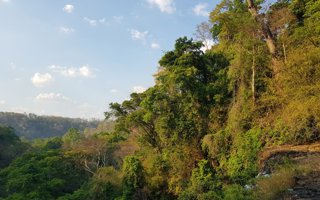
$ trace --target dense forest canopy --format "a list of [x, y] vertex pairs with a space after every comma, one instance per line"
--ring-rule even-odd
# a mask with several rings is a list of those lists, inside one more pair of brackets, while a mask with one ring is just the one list
[[43, 138], [58, 136], [62, 136], [70, 128], [75, 128], [80, 130], [84, 130], [86, 128], [93, 128], [97, 126], [99, 122], [98, 120], [93, 120], [89, 121], [89, 120], [69, 118], [49, 116], [40, 116], [33, 114], [25, 114], [4, 112], [0, 112], [0, 125], [5, 126], [9, 126], [15, 129], [16, 134], [21, 137], [26, 139]]
[[[275, 177], [259, 177], [259, 157], [266, 149], [281, 145], [308, 145], [319, 142], [320, 136], [320, 0], [276, 0], [267, 8], [263, 7], [265, 1], [245, 0], [223, 0], [211, 13], [209, 23], [198, 26], [197, 40], [181, 37], [176, 40], [174, 49], [167, 51], [159, 61], [160, 67], [155, 76], [155, 85], [142, 93], [132, 93], [129, 99], [119, 103], [111, 103], [110, 108], [105, 114], [106, 118], [115, 120], [115, 128], [107, 129], [105, 125], [82, 132], [76, 129], [70, 129], [63, 136], [41, 140], [26, 144], [17, 137], [10, 128], [2, 127], [0, 137], [6, 138], [0, 147], [8, 150], [1, 154], [0, 189], [0, 199], [6, 200], [19, 199], [57, 199], [61, 200], [124, 199], [171, 199], [188, 200], [223, 199], [227, 200], [264, 199], [280, 199], [288, 195], [293, 179], [300, 172], [290, 160], [283, 161], [286, 168], [275, 166], [278, 170]], [[210, 38], [216, 43], [210, 49], [204, 50], [203, 41]]]

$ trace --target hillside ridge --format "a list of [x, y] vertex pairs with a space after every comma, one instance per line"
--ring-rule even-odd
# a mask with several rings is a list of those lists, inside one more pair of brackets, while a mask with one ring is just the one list
[[73, 118], [54, 116], [41, 116], [34, 114], [26, 114], [10, 112], [0, 112], [0, 125], [5, 126], [9, 126], [15, 129], [16, 134], [21, 137], [26, 139], [43, 138], [53, 137], [57, 136], [61, 136], [66, 133], [69, 128], [74, 128], [78, 129], [82, 131], [86, 128], [95, 128], [100, 121], [96, 120], [88, 120], [77, 118]]

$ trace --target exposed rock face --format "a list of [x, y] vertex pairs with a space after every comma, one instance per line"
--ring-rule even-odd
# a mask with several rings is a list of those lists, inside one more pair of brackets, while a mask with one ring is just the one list
[[295, 186], [288, 192], [288, 196], [285, 200], [319, 200], [320, 198], [320, 171], [316, 171], [303, 176], [299, 176], [295, 178]]
[[310, 156], [320, 157], [320, 142], [308, 145], [296, 145], [298, 146], [289, 145], [279, 146], [266, 149], [261, 153], [259, 162], [260, 170], [261, 171], [271, 172], [272, 171], [272, 167], [276, 164], [282, 164], [287, 158], [290, 159], [297, 159], [295, 160], [306, 158]]
[[298, 174], [294, 177], [295, 181], [294, 186], [288, 190], [287, 194], [281, 199], [288, 200], [320, 200], [320, 143], [310, 145], [288, 146], [277, 147], [270, 149], [268, 149], [262, 153], [260, 163], [261, 170], [268, 173], [272, 173], [274, 169], [274, 166], [283, 164], [289, 159], [295, 163], [299, 166], [305, 168], [305, 172], [301, 174]]
[[[269, 174], [273, 172], [275, 166], [284, 164], [290, 160], [298, 163], [305, 162], [304, 160], [307, 160], [320, 158], [320, 152], [315, 152], [295, 151], [290, 151], [284, 152], [286, 151], [282, 151], [272, 155], [266, 160], [265, 161], [261, 168], [262, 170], [263, 171]], [[319, 166], [320, 164], [320, 159], [319, 161]], [[305, 163], [303, 164], [308, 164], [306, 163]]]

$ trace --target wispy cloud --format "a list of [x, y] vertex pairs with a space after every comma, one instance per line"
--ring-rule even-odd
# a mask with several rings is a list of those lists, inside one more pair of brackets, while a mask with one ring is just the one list
[[147, 90], [142, 86], [134, 86], [132, 91], [135, 93], [142, 93]]
[[112, 89], [111, 88], [110, 93], [117, 93], [120, 92], [116, 89]]
[[0, 105], [2, 105], [6, 104], [6, 101], [2, 100], [0, 100]]
[[98, 20], [99, 22], [103, 24], [104, 23], [106, 23], [106, 18], [102, 18]]
[[85, 17], [84, 16], [84, 21], [86, 21], [88, 23], [92, 26], [97, 26], [97, 20], [92, 19]]
[[26, 113], [31, 111], [27, 108], [23, 107], [12, 107], [10, 108], [11, 112], [22, 113]]
[[146, 38], [148, 34], [148, 31], [141, 32], [135, 29], [132, 29], [131, 32], [131, 38], [134, 40], [140, 40], [144, 41]]
[[8, 3], [12, 0], [0, 0], [0, 3]]
[[153, 42], [152, 44], [151, 42], [151, 48], [154, 49], [159, 49], [160, 47], [161, 46], [157, 43]]
[[19, 81], [23, 80], [23, 78], [18, 77], [13, 79], [15, 80], [13, 81]]
[[76, 31], [72, 28], [66, 27], [60, 27], [60, 32], [66, 34], [70, 34]]
[[99, 24], [103, 24], [107, 23], [106, 18], [96, 19], [91, 19], [87, 17], [84, 17], [84, 21], [88, 23], [89, 25], [93, 26], [97, 26]]
[[99, 108], [95, 105], [92, 105], [88, 103], [84, 103], [77, 106], [77, 110], [79, 113], [81, 118], [92, 119], [104, 119], [104, 117], [102, 113], [104, 113], [104, 109], [103, 108]]
[[70, 14], [71, 13], [73, 12], [74, 8], [74, 6], [70, 4], [68, 4], [63, 7], [63, 11]]
[[47, 73], [43, 74], [39, 73], [35, 73], [31, 79], [31, 83], [32, 82], [34, 86], [38, 87], [42, 87], [48, 84], [54, 80], [51, 74]]
[[195, 15], [207, 17], [209, 16], [209, 11], [207, 10], [208, 4], [204, 3], [200, 3], [198, 4], [193, 8], [193, 12]]
[[10, 62], [10, 67], [13, 71], [14, 70], [17, 68], [15, 63], [14, 62]]
[[38, 94], [35, 98], [36, 101], [41, 101], [58, 102], [67, 102], [71, 101], [70, 98], [66, 97], [59, 93], [55, 93], [51, 92], [52, 93], [42, 93]]
[[113, 17], [109, 19], [105, 18], [92, 19], [87, 17], [84, 17], [83, 20], [91, 26], [96, 27], [94, 26], [103, 25], [109, 25], [114, 23], [118, 24], [122, 23], [122, 22], [124, 18], [123, 16], [113, 16]]
[[157, 6], [160, 10], [162, 12], [167, 13], [171, 14], [169, 13], [174, 13], [176, 9], [174, 5], [174, 0], [146, 0], [149, 4], [149, 5], [153, 6]]
[[61, 74], [62, 76], [69, 77], [93, 77], [95, 76], [94, 71], [90, 66], [86, 65], [83, 66], [78, 68], [72, 67], [68, 67], [56, 65], [52, 65], [48, 67], [54, 72]]
[[114, 16], [112, 17], [113, 21], [113, 22], [118, 23], [122, 23], [122, 22], [124, 18], [123, 16]]

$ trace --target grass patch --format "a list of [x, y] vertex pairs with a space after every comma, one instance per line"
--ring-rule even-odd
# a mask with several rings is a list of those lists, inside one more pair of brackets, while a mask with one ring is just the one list
[[312, 157], [308, 157], [300, 160], [296, 160], [293, 164], [292, 162], [276, 167], [276, 169], [272, 175], [268, 177], [261, 177], [256, 180], [256, 188], [254, 194], [256, 199], [264, 200], [283, 199], [288, 193], [288, 189], [292, 188], [295, 184], [295, 179], [297, 176], [306, 175], [313, 171], [319, 163], [318, 160]]
[[285, 167], [276, 171], [272, 176], [268, 177], [259, 178], [256, 183], [257, 187], [255, 194], [256, 198], [257, 199], [268, 200], [279, 199], [287, 193], [288, 189], [294, 186], [295, 182], [294, 177], [296, 174], [296, 169], [292, 167]]

